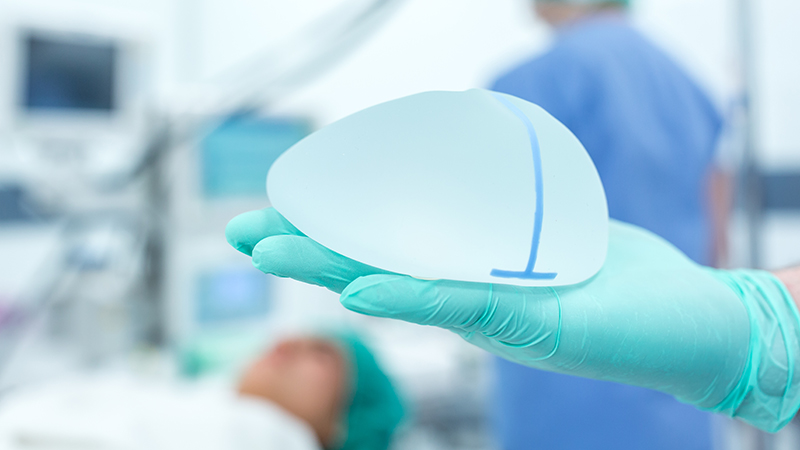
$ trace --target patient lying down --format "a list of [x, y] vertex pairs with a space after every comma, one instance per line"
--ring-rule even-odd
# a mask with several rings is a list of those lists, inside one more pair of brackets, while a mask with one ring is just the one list
[[352, 335], [339, 334], [322, 337], [312, 336], [283, 340], [245, 369], [235, 392], [227, 389], [159, 383], [155, 384], [130, 379], [108, 378], [85, 380], [20, 391], [0, 403], [0, 448], [17, 450], [37, 448], [104, 449], [254, 449], [387, 449], [393, 432], [403, 415], [400, 402], [390, 382], [361, 341]]

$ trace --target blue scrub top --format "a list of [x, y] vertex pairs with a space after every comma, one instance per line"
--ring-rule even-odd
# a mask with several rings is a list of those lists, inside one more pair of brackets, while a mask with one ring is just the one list
[[[708, 262], [710, 255], [710, 228], [704, 206], [705, 183], [721, 128], [721, 118], [707, 96], [680, 67], [618, 16], [597, 16], [561, 29], [550, 51], [501, 76], [491, 88], [539, 104], [567, 126], [581, 140], [596, 165], [606, 191], [610, 216], [649, 229], [673, 243], [696, 262]], [[710, 416], [663, 394], [639, 388], [548, 373], [498, 360], [495, 423], [504, 450], [528, 449], [712, 449]]]

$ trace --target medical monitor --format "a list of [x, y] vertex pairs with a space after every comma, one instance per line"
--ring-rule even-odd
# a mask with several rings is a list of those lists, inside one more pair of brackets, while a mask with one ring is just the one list
[[107, 138], [128, 138], [141, 130], [150, 84], [150, 55], [148, 42], [138, 34], [121, 30], [117, 32], [98, 28], [63, 29], [50, 26], [20, 24], [13, 28], [14, 42], [12, 64], [14, 68], [12, 125], [15, 132], [32, 142], [70, 142], [74, 144], [103, 140]]
[[117, 106], [117, 100], [115, 96], [117, 64], [119, 50], [113, 41], [94, 38], [67, 37], [30, 32], [22, 37], [22, 108], [29, 112], [51, 112], [62, 111], [112, 113]]
[[135, 160], [143, 148], [140, 143], [145, 140], [147, 104], [150, 100], [150, 45], [143, 33], [121, 27], [116, 29], [100, 24], [69, 28], [45, 23], [15, 23], [9, 29], [11, 40], [9, 64], [12, 82], [8, 84], [8, 125], [17, 151], [37, 159], [37, 163], [60, 169], [66, 160], [81, 165], [82, 170], [108, 170], [112, 166], [118, 169]]
[[300, 118], [280, 117], [262, 117], [243, 115], [229, 118], [207, 133], [200, 145], [202, 196], [207, 200], [221, 199], [227, 201], [233, 198], [257, 198], [266, 196], [265, 185], [266, 177], [270, 166], [281, 154], [313, 131], [309, 120]]

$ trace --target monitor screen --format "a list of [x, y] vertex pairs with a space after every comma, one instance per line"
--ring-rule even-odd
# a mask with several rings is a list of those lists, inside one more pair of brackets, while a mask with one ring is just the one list
[[56, 110], [79, 110], [91, 112], [112, 112], [115, 107], [115, 79], [117, 48], [112, 42], [63, 40], [55, 38], [30, 35], [25, 38], [23, 54], [25, 59], [24, 72], [24, 92], [23, 105], [25, 109], [37, 111]]
[[244, 269], [232, 268], [227, 268], [216, 271], [200, 273], [197, 282], [195, 306], [195, 318], [198, 323], [208, 325], [240, 320], [263, 318], [268, 313], [270, 304], [270, 288], [271, 277], [265, 276], [260, 272], [251, 268]]
[[266, 196], [265, 182], [269, 169], [274, 161], [285, 151], [313, 131], [309, 120], [290, 118], [271, 118], [242, 115], [229, 118], [206, 135], [201, 144], [202, 182], [203, 193], [206, 198], [221, 198]]

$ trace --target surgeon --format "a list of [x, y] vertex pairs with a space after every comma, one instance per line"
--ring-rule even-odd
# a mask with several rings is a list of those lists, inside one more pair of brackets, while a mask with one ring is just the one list
[[[720, 270], [698, 265], [661, 237], [635, 226], [612, 220], [609, 229], [609, 245], [605, 264], [594, 277], [577, 285], [553, 287], [531, 287], [421, 279], [392, 273], [351, 260], [328, 249], [303, 234], [272, 207], [236, 216], [225, 229], [229, 244], [251, 257], [254, 265], [264, 272], [322, 286], [341, 294], [340, 301], [347, 308], [360, 313], [448, 329], [473, 344], [509, 361], [546, 371], [631, 385], [660, 391], [696, 408], [735, 417], [771, 433], [786, 425], [800, 409], [800, 318], [796, 303], [800, 298], [800, 266], [776, 272], [753, 270]], [[532, 405], [545, 411], [554, 404]], [[519, 426], [538, 426], [534, 421]], [[529, 449], [541, 443], [530, 441]]]
[[389, 447], [395, 429], [403, 416], [402, 404], [391, 383], [361, 340], [351, 333], [335, 332], [284, 339], [250, 365], [244, 372], [235, 391], [198, 386], [158, 385], [141, 381], [94, 380], [84, 385], [69, 385], [65, 388], [41, 388], [30, 393], [23, 391], [5, 398], [0, 411], [0, 448], [11, 450], [32, 448], [117, 449], [167, 450], [175, 448], [249, 450], [279, 449], [294, 450], [384, 450]]
[[[719, 197], [715, 206], [725, 204], [726, 177], [711, 168], [722, 120], [704, 92], [671, 59], [627, 23], [625, 16], [628, 0], [537, 0], [534, 4], [537, 15], [555, 29], [553, 46], [544, 54], [526, 62], [498, 78], [491, 88], [538, 104], [567, 126], [581, 140], [596, 166], [606, 191], [610, 217], [646, 228], [664, 238], [696, 262], [713, 265], [724, 250], [724, 212], [714, 224], [707, 202], [712, 191]], [[709, 415], [681, 404], [670, 397], [649, 390], [544, 372], [498, 359], [497, 369], [495, 421], [504, 450], [529, 449], [531, 441], [544, 448], [687, 449], [708, 450], [712, 449], [712, 426]]]

